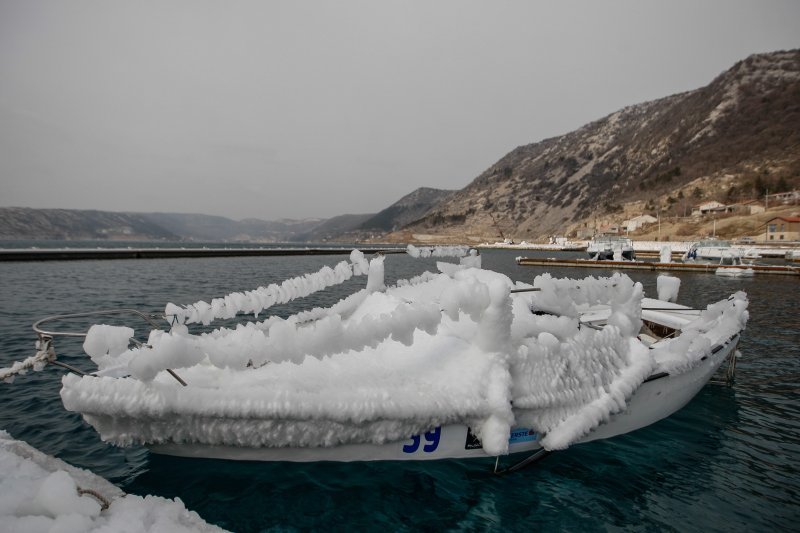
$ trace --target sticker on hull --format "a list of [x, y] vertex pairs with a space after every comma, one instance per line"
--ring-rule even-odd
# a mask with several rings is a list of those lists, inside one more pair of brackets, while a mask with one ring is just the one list
[[[512, 428], [509, 438], [509, 444], [518, 444], [520, 443], [536, 441], [539, 435], [532, 429], [526, 428]], [[471, 428], [468, 427], [465, 445], [465, 450], [482, 449], [482, 444], [479, 438], [472, 432]]]

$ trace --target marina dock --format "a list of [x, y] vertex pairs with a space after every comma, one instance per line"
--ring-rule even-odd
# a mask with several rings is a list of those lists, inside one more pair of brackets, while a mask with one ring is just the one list
[[550, 258], [542, 259], [538, 258], [520, 257], [516, 262], [522, 266], [532, 266], [582, 268], [631, 269], [635, 270], [703, 272], [714, 273], [717, 268], [752, 268], [756, 274], [766, 274], [800, 276], [800, 268], [792, 266], [770, 265], [728, 265], [693, 263], [667, 263], [643, 261], [601, 261], [586, 259], [556, 259]]
[[[786, 257], [786, 250], [782, 249], [758, 248], [757, 253], [760, 258], [767, 258], [780, 259]], [[635, 252], [637, 257], [650, 258], [660, 258], [660, 251], [654, 250], [636, 250]], [[672, 259], [681, 259], [685, 252], [681, 251], [671, 251]]]
[[[662, 246], [670, 246], [672, 260], [681, 259], [695, 241], [632, 241], [632, 246], [637, 257], [644, 258], [660, 258]], [[736, 244], [736, 246], [751, 250], [761, 258], [781, 259], [786, 258], [790, 260], [789, 255], [797, 253], [800, 258], [800, 243], [780, 242], [760, 242], [751, 244]], [[551, 244], [522, 243], [517, 244], [496, 243], [491, 245], [483, 244], [477, 248], [498, 249], [512, 249], [516, 250], [564, 252], [571, 251], [586, 251], [587, 246], [566, 246]]]

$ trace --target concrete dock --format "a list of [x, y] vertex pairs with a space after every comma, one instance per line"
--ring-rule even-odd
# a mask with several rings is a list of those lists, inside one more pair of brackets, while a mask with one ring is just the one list
[[743, 265], [739, 266], [695, 263], [666, 263], [643, 261], [600, 261], [585, 259], [546, 259], [521, 257], [516, 260], [519, 265], [528, 266], [583, 268], [627, 269], [657, 271], [681, 271], [714, 273], [717, 268], [752, 268], [757, 275], [766, 274], [800, 276], [800, 267], [773, 265]]

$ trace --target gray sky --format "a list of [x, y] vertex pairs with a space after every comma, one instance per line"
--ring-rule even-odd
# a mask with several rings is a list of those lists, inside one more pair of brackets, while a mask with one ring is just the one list
[[800, 47], [800, 2], [767, 0], [573, 1], [434, 0], [88, 1], [0, 0], [0, 206], [51, 207], [121, 211], [197, 212], [239, 218], [298, 218], [379, 211], [419, 186], [460, 189], [513, 148], [570, 131], [628, 105], [703, 86], [734, 63], [753, 53]]

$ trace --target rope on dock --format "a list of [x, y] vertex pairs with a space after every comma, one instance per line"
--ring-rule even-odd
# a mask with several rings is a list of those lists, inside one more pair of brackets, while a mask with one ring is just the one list
[[79, 496], [83, 496], [85, 494], [92, 496], [101, 504], [101, 510], [107, 510], [110, 506], [110, 501], [98, 492], [92, 489], [85, 489], [78, 486], [76, 488]]

